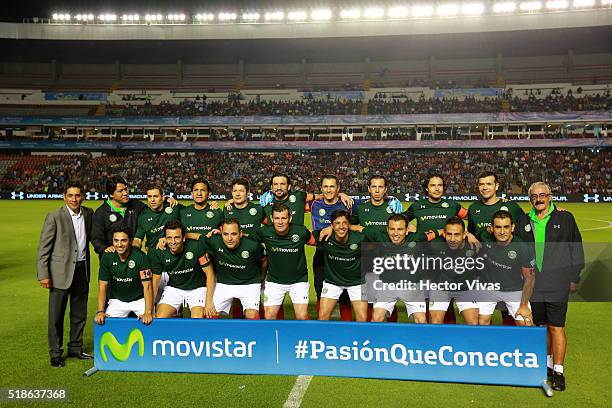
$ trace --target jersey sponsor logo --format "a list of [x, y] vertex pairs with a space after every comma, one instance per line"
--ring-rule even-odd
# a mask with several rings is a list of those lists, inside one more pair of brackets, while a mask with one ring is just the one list
[[503, 206], [499, 208], [501, 209], [499, 210], [504, 211], [509, 211], [508, 207], [507, 206]]
[[365, 226], [372, 226], [374, 225], [379, 226], [385, 226], [387, 225], [387, 221], [366, 221], [365, 224]]
[[109, 221], [112, 222], [116, 222], [118, 218], [117, 217], [115, 214], [110, 214], [109, 217]]
[[223, 253], [223, 251], [224, 253], [223, 248], [219, 248], [217, 249], [219, 253], [220, 252]]
[[111, 355], [118, 361], [122, 362], [128, 360], [134, 345], [138, 343], [138, 356], [143, 358], [145, 350], [145, 343], [143, 333], [138, 329], [133, 329], [128, 336], [125, 343], [119, 343], [114, 335], [110, 332], [104, 332], [100, 338], [99, 346], [100, 354], [104, 362], [108, 362], [108, 357], [106, 353], [106, 347], [110, 351]]
[[190, 213], [189, 213], [185, 216], [190, 217], [193, 215]]
[[475, 213], [479, 213], [482, 211], [480, 209], [476, 209], [475, 212]]
[[113, 261], [112, 264], [113, 266], [117, 266], [118, 264], [118, 262], [117, 261]]
[[365, 208], [364, 211], [364, 212], [368, 212], [371, 210], [369, 208]]
[[207, 219], [208, 217], [209, 219], [214, 217], [214, 213], [211, 211], [207, 211], [206, 215]]
[[420, 205], [420, 209], [424, 209], [427, 207], [424, 205]]
[[171, 263], [173, 261], [170, 259], [165, 259], [166, 264], [167, 263]]
[[136, 265], [134, 260], [130, 260], [128, 263], [128, 267], [130, 268], [134, 268], [135, 266]]
[[188, 251], [187, 253], [186, 251], [185, 258], [189, 260], [193, 259], [194, 255], [192, 252]]
[[420, 217], [421, 222], [422, 221], [436, 219], [446, 219], [447, 217], [447, 215], [441, 214], [439, 215], [434, 215], [424, 216]]
[[516, 259], [517, 255], [516, 251], [512, 250], [510, 251], [509, 251], [507, 255], [509, 256], [507, 257], [513, 260]]
[[349, 247], [351, 250], [355, 250], [358, 249], [358, 244], [354, 243], [349, 246]]
[[246, 265], [237, 265], [228, 263], [223, 261], [219, 261], [219, 265], [232, 268], [235, 269], [246, 269]]
[[131, 282], [134, 280], [130, 277], [124, 278], [113, 276], [113, 279], [118, 282], [127, 283]]
[[245, 259], [247, 259], [250, 255], [249, 251], [246, 250], [241, 252], [241, 257]]
[[297, 248], [285, 248], [275, 247], [271, 247], [271, 252], [275, 253], [279, 252], [284, 253], [296, 253], [300, 250]]
[[448, 206], [450, 205], [446, 202], [443, 202], [441, 205], [441, 207], [446, 208], [450, 207]]
[[253, 208], [249, 209], [249, 213], [252, 217], [253, 216], [257, 215], [257, 210], [256, 208]]
[[324, 216], [326, 213], [325, 209], [321, 208], [320, 210], [319, 208], [319, 214], [320, 216]]
[[166, 212], [164, 213], [171, 214], [173, 212], [173, 208], [171, 207], [166, 207], [164, 211]]
[[553, 227], [555, 229], [560, 229], [561, 227], [561, 225], [559, 224], [554, 224]]

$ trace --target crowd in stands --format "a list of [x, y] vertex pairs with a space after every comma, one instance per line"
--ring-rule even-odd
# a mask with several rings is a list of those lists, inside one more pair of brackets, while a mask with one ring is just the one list
[[122, 156], [36, 156], [0, 156], [0, 164], [10, 162], [0, 177], [0, 190], [7, 191], [60, 192], [67, 177], [78, 177], [83, 181], [87, 190], [102, 192], [107, 177], [119, 173], [129, 181], [133, 190], [143, 192], [150, 183], [158, 181], [170, 191], [189, 192], [192, 179], [202, 177], [210, 180], [214, 193], [228, 193], [231, 180], [237, 177], [246, 177], [252, 182], [252, 193], [260, 193], [268, 189], [269, 177], [275, 172], [284, 172], [291, 175], [293, 186], [311, 192], [319, 191], [319, 177], [325, 173], [336, 174], [339, 178], [342, 190], [351, 193], [367, 193], [367, 180], [371, 174], [383, 174], [389, 178], [390, 192], [401, 197], [406, 193], [422, 192], [422, 180], [429, 171], [436, 170], [446, 175], [446, 193], [472, 193], [476, 191], [475, 178], [483, 170], [493, 170], [499, 174], [503, 192], [525, 193], [531, 181], [542, 180], [548, 182], [555, 192], [566, 194], [577, 193], [612, 193], [611, 174], [606, 170], [612, 167], [612, 156], [609, 150], [597, 152], [586, 149], [566, 149], [562, 150], [473, 151], [465, 152], [452, 151], [348, 152], [231, 152], [164, 154], [126, 154]]

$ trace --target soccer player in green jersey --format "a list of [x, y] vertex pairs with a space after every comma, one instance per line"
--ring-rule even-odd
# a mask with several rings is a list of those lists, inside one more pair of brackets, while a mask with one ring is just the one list
[[499, 210], [492, 216], [491, 227], [495, 241], [485, 243], [482, 250], [486, 261], [480, 281], [486, 284], [496, 285], [496, 289], [491, 288], [479, 295], [479, 325], [490, 325], [493, 312], [497, 302], [504, 302], [510, 313], [516, 320], [517, 326], [534, 325], [529, 300], [533, 292], [535, 281], [535, 251], [532, 243], [525, 242], [518, 236], [513, 236], [515, 225], [509, 211]]
[[450, 301], [455, 300], [459, 311], [468, 325], [477, 325], [479, 312], [477, 297], [474, 291], [470, 289], [469, 283], [473, 281], [477, 272], [484, 268], [484, 261], [475, 258], [475, 251], [471, 249], [466, 239], [467, 233], [463, 220], [458, 217], [451, 217], [446, 221], [444, 231], [445, 243], [439, 243], [432, 244], [432, 258], [436, 257], [442, 260], [437, 267], [436, 276], [430, 284], [430, 300], [429, 309], [432, 324], [444, 324], [445, 315], [452, 305]]
[[324, 256], [324, 273], [325, 277], [322, 288], [319, 312], [319, 320], [328, 320], [343, 291], [347, 292], [355, 314], [355, 319], [362, 322], [367, 320], [367, 302], [362, 294], [361, 257], [361, 242], [365, 239], [362, 233], [349, 230], [349, 213], [344, 210], [335, 210], [331, 216], [333, 234], [329, 239], [321, 242]]
[[[132, 236], [131, 232], [127, 226], [118, 225], [113, 228], [113, 245], [116, 251], [103, 253], [100, 260], [99, 282], [98, 289], [98, 308], [95, 318], [96, 323], [102, 325], [107, 317], [126, 317], [132, 312], [147, 325], [152, 321], [153, 306], [152, 275], [148, 259], [144, 253], [131, 245]], [[108, 297], [108, 307], [105, 306]]]
[[[211, 192], [210, 184], [207, 180], [201, 179], [196, 179], [192, 184], [191, 191], [194, 204], [181, 208], [179, 215], [180, 220], [186, 228], [187, 233], [197, 233], [205, 235], [212, 230], [218, 228], [223, 219], [223, 213], [220, 209], [216, 208], [216, 202], [214, 206], [207, 202]], [[190, 234], [188, 237], [191, 238]]]
[[353, 209], [351, 217], [351, 224], [356, 225], [360, 225], [366, 227], [376, 227], [386, 232], [387, 220], [393, 212], [392, 208], [388, 205], [387, 198], [388, 187], [386, 178], [381, 175], [375, 175], [370, 177], [368, 184], [368, 191], [370, 195], [370, 199], [366, 202], [358, 205]]
[[249, 181], [243, 178], [239, 178], [232, 181], [232, 197], [233, 203], [231, 208], [225, 207], [223, 213], [225, 219], [231, 218], [239, 221], [242, 233], [246, 235], [250, 235], [256, 230], [261, 229], [261, 223], [264, 218], [263, 211], [261, 205], [255, 204], [249, 201], [250, 187]]
[[138, 224], [132, 245], [138, 249], [142, 248], [142, 242], [145, 241], [148, 250], [156, 246], [159, 240], [164, 234], [164, 227], [167, 222], [177, 219], [180, 210], [183, 206], [179, 204], [173, 207], [166, 201], [162, 186], [153, 183], [146, 191], [147, 196], [148, 206], [138, 217]]
[[513, 220], [517, 220], [521, 217], [525, 216], [525, 214], [518, 204], [512, 201], [505, 201], [497, 196], [499, 185], [496, 174], [493, 172], [487, 171], [480, 174], [477, 181], [480, 200], [472, 203], [468, 209], [468, 231], [481, 241], [492, 241], [488, 228], [491, 224], [492, 217], [498, 211], [503, 210], [510, 213]]
[[264, 249], [260, 243], [243, 235], [238, 219], [226, 218], [222, 225], [221, 233], [205, 239], [208, 253], [212, 258], [217, 279], [213, 301], [216, 309], [220, 312], [228, 314], [233, 300], [238, 299], [242, 306], [246, 319], [259, 319], [259, 310], [261, 291], [262, 271], [267, 270], [267, 259], [264, 254]]
[[164, 229], [165, 235], [166, 248], [162, 250], [155, 248], [148, 253], [153, 273], [153, 290], [156, 297], [160, 277], [163, 272], [168, 272], [169, 280], [158, 304], [156, 318], [162, 318], [174, 317], [181, 306], [185, 303], [189, 306], [192, 318], [216, 318], [218, 314], [214, 306], [213, 297], [215, 286], [215, 276], [213, 268], [206, 251], [206, 246], [203, 236], [198, 240], [186, 239], [185, 227], [178, 219], [167, 223]]
[[266, 225], [254, 234], [254, 238], [265, 244], [269, 263], [264, 292], [264, 310], [266, 319], [276, 319], [278, 312], [282, 305], [286, 294], [290, 295], [297, 320], [308, 320], [309, 282], [304, 245], [314, 245], [316, 241], [311, 232], [302, 225], [293, 224], [290, 208], [286, 204], [278, 203], [272, 206], [272, 225]]

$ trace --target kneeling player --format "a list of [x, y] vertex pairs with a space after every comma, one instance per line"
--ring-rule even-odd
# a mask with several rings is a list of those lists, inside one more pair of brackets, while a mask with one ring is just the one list
[[213, 297], [215, 286], [215, 277], [213, 268], [206, 252], [204, 238], [202, 237], [198, 240], [186, 239], [184, 226], [179, 220], [174, 220], [167, 223], [164, 229], [166, 244], [166, 249], [155, 249], [150, 251], [149, 255], [153, 273], [153, 285], [154, 295], [156, 295], [161, 274], [167, 271], [169, 278], [168, 283], [158, 304], [156, 317], [161, 318], [174, 317], [181, 306], [185, 303], [189, 306], [192, 318], [217, 318], [217, 312], [213, 303]]
[[515, 225], [509, 212], [501, 209], [493, 215], [491, 227], [495, 242], [486, 242], [483, 247], [486, 262], [484, 272], [481, 276], [482, 283], [500, 286], [498, 290], [489, 290], [479, 294], [479, 325], [489, 325], [497, 302], [504, 302], [510, 314], [519, 326], [528, 325], [533, 325], [529, 300], [532, 294], [535, 282], [535, 255], [533, 245], [525, 242], [517, 236], [513, 236]]
[[220, 312], [228, 314], [234, 299], [238, 299], [242, 305], [245, 317], [249, 319], [259, 319], [259, 310], [261, 291], [262, 270], [267, 270], [267, 259], [264, 254], [262, 245], [256, 241], [247, 237], [243, 237], [239, 221], [233, 218], [226, 218], [222, 224], [221, 234], [212, 236], [206, 239], [206, 245], [208, 249], [208, 253], [213, 259], [217, 280], [213, 299], [216, 309]]
[[331, 221], [333, 233], [328, 240], [323, 240], [321, 244], [324, 255], [324, 279], [322, 287], [319, 314], [319, 320], [328, 320], [342, 293], [346, 290], [355, 313], [356, 321], [367, 321], [367, 302], [362, 295], [361, 258], [361, 242], [365, 239], [361, 233], [349, 230], [349, 213], [344, 210], [334, 210], [331, 215]]
[[309, 284], [304, 245], [315, 245], [315, 239], [311, 232], [303, 226], [292, 223], [291, 211], [288, 206], [282, 203], [273, 204], [271, 211], [272, 226], [266, 225], [254, 233], [253, 237], [265, 244], [269, 265], [264, 291], [264, 307], [266, 319], [275, 319], [284, 301], [285, 295], [289, 292], [297, 320], [308, 320]]
[[[146, 324], [152, 323], [153, 297], [151, 283], [152, 275], [147, 256], [136, 248], [132, 248], [132, 235], [130, 229], [119, 224], [112, 229], [112, 243], [115, 251], [103, 253], [100, 262], [98, 298], [98, 308], [95, 318], [96, 323], [102, 325], [107, 317], [128, 317], [129, 313], [134, 313]], [[108, 294], [108, 307], [105, 306]]]
[[463, 220], [458, 217], [451, 217], [446, 222], [444, 230], [445, 243], [441, 243], [433, 247], [433, 256], [441, 260], [436, 267], [436, 275], [430, 284], [437, 288], [430, 288], [430, 315], [432, 324], [444, 324], [444, 317], [454, 298], [459, 311], [468, 325], [477, 325], [479, 312], [477, 297], [474, 291], [469, 288], [469, 283], [474, 281], [477, 264], [474, 259], [475, 254], [466, 240], [467, 234]]

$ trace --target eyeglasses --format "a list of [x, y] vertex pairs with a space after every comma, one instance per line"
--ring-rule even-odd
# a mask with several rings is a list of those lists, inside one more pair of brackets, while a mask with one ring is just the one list
[[541, 193], [539, 194], [533, 194], [529, 196], [530, 200], [533, 201], [539, 199], [544, 199], [552, 194], [548, 193]]

